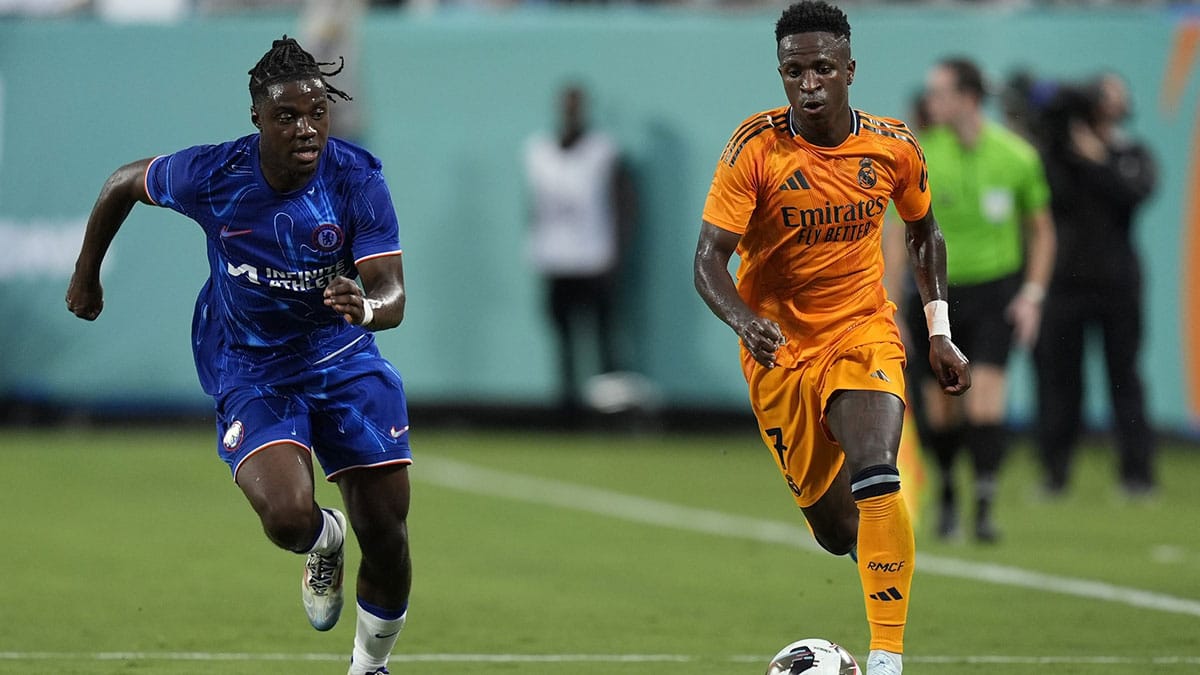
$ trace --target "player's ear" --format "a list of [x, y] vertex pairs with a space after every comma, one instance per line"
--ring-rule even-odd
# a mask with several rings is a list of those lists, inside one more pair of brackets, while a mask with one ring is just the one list
[[856, 61], [852, 59], [848, 62], [847, 70], [848, 74], [847, 81], [847, 86], [852, 85], [854, 79], [854, 75], [856, 67]]
[[261, 129], [261, 124], [259, 116], [257, 111], [253, 105], [250, 109], [251, 117], [251, 122], [256, 128]]

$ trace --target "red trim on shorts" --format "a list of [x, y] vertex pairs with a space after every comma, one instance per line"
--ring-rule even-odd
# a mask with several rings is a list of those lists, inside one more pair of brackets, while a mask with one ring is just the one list
[[388, 460], [382, 462], [370, 464], [355, 465], [342, 468], [326, 476], [327, 482], [335, 482], [336, 477], [348, 471], [355, 469], [372, 468], [376, 468], [393, 465], [411, 465], [414, 461], [411, 459], [404, 458], [400, 459]]
[[252, 456], [262, 450], [271, 445], [284, 444], [289, 444], [297, 446], [312, 454], [312, 449], [303, 444], [291, 439], [278, 439], [260, 445], [249, 452], [239, 460], [233, 471], [233, 481], [237, 484], [237, 475], [243, 463]]

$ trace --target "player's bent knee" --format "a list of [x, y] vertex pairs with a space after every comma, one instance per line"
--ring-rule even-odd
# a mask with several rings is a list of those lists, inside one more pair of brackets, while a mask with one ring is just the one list
[[833, 541], [827, 541], [819, 537], [816, 539], [823, 549], [834, 555], [839, 556], [848, 555], [854, 548], [856, 539], [839, 538]]
[[304, 552], [310, 548], [321, 524], [318, 513], [311, 507], [304, 509], [286, 506], [270, 505], [259, 513], [263, 529], [269, 539], [279, 547], [296, 552]]
[[852, 551], [857, 542], [857, 518], [846, 517], [834, 531], [824, 532], [814, 530], [814, 537], [821, 547], [832, 554], [840, 556], [845, 555]]

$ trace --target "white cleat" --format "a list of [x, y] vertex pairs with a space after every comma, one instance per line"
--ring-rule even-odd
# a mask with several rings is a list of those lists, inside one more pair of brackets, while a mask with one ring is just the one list
[[901, 675], [902, 671], [902, 655], [882, 650], [872, 650], [868, 657], [866, 667], [866, 675]]
[[336, 519], [343, 533], [343, 545], [331, 554], [309, 553], [303, 572], [301, 588], [303, 605], [309, 621], [314, 628], [319, 631], [331, 630], [338, 620], [343, 606], [343, 587], [344, 543], [347, 530], [347, 522], [345, 516], [337, 509], [324, 509]]

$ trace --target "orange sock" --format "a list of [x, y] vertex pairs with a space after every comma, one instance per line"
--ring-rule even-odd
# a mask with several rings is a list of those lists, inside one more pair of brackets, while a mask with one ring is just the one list
[[859, 573], [865, 597], [866, 613], [871, 633], [870, 648], [903, 653], [903, 638], [907, 614], [915, 554], [914, 534], [906, 506], [899, 490], [884, 494], [858, 499], [859, 525], [857, 548]]

